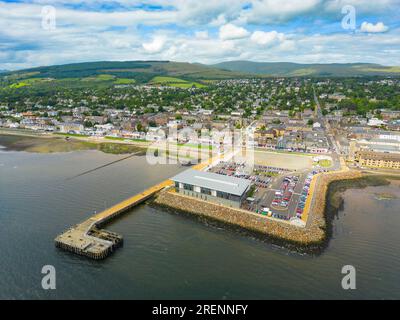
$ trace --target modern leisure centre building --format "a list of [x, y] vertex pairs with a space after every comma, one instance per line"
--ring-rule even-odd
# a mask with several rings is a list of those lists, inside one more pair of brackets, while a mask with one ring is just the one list
[[174, 182], [176, 192], [208, 201], [232, 207], [239, 208], [251, 186], [251, 182], [247, 180], [239, 178], [217, 174], [216, 173], [206, 172], [189, 169], [171, 178]]

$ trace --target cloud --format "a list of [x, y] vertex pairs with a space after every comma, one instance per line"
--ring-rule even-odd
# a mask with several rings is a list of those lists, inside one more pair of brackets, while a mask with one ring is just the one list
[[210, 1], [188, 0], [172, 0], [164, 2], [170, 3], [176, 10], [178, 17], [177, 22], [188, 25], [203, 25], [211, 23], [215, 25], [220, 25], [237, 17], [241, 10], [244, 0], [224, 0]]
[[[0, 1], [0, 69], [17, 69], [35, 66], [75, 62], [109, 60], [140, 60], [153, 59], [213, 63], [226, 60], [245, 59], [260, 61], [327, 62], [369, 62], [394, 65], [400, 65], [400, 30], [394, 13], [400, 11], [399, 0], [384, 0], [377, 2], [362, 0], [283, 0], [279, 1], [265, 0], [224, 0], [214, 1], [180, 0], [51, 0], [56, 9], [57, 22], [55, 31], [44, 30], [41, 25], [41, 6], [49, 4], [48, 0], [23, 0], [8, 2]], [[385, 23], [375, 24], [365, 22], [358, 32], [349, 34], [340, 28], [341, 8], [345, 4], [355, 5], [358, 21], [371, 21], [377, 17]]]
[[356, 8], [357, 14], [368, 13], [373, 13], [375, 14], [380, 13], [389, 12], [396, 9], [399, 5], [398, 0], [381, 0], [377, 1], [355, 0], [329, 0], [324, 2], [324, 9], [328, 12], [340, 12], [343, 7], [347, 5], [350, 5]]
[[246, 37], [250, 34], [249, 33], [245, 28], [236, 26], [232, 24], [228, 24], [221, 26], [219, 30], [219, 35], [220, 39], [224, 40], [228, 40], [241, 39]]
[[204, 40], [209, 38], [209, 36], [208, 31], [199, 31], [195, 32], [195, 38], [200, 40]]
[[285, 40], [285, 36], [283, 33], [279, 33], [276, 31], [267, 32], [261, 31], [255, 31], [251, 36], [251, 40], [256, 43], [263, 46], [272, 44], [273, 43], [283, 42]]
[[164, 37], [160, 36], [156, 36], [151, 42], [145, 43], [142, 45], [145, 51], [151, 54], [153, 54], [160, 53], [164, 48], [164, 46], [166, 41]]
[[274, 0], [257, 0], [252, 2], [252, 10], [243, 11], [241, 14], [240, 20], [249, 23], [255, 23], [262, 24], [272, 22], [286, 21], [291, 18], [302, 14], [310, 12], [316, 9], [318, 5], [323, 2], [320, 0], [282, 0], [278, 1]]
[[373, 33], [380, 33], [388, 31], [389, 27], [385, 26], [383, 22], [379, 22], [374, 25], [373, 23], [363, 22], [361, 25], [360, 31], [362, 32]]

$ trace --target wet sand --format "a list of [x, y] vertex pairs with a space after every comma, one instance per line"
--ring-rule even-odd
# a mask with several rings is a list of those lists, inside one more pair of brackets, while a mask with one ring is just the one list
[[39, 137], [18, 135], [4, 134], [0, 133], [0, 145], [3, 146], [6, 151], [23, 151], [33, 153], [59, 153], [89, 150], [98, 150], [105, 153], [118, 154], [128, 154], [140, 152], [145, 153], [145, 149], [132, 145], [108, 143], [99, 143], [91, 142], [75, 139], [67, 139], [64, 137], [44, 136]]

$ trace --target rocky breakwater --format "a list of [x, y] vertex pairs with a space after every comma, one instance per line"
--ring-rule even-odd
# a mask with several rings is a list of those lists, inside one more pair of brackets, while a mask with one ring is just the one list
[[265, 240], [297, 252], [317, 254], [325, 247], [329, 239], [329, 217], [326, 216], [327, 197], [329, 186], [332, 182], [339, 180], [358, 179], [362, 177], [362, 173], [355, 171], [345, 171], [343, 172], [336, 172], [320, 175], [318, 179], [313, 203], [306, 227], [301, 227], [293, 225], [286, 221], [282, 221], [240, 209], [232, 208], [208, 202], [195, 198], [176, 193], [172, 191], [164, 191], [159, 194], [154, 201], [155, 204], [179, 213], [188, 213], [208, 222], [213, 222], [217, 224], [222, 224], [255, 236], [261, 240]]

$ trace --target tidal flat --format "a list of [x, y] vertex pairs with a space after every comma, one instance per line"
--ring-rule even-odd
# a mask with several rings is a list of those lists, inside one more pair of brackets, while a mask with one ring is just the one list
[[145, 148], [127, 144], [107, 142], [91, 142], [83, 140], [63, 137], [47, 136], [31, 136], [21, 135], [1, 134], [0, 132], [0, 145], [7, 151], [20, 151], [45, 154], [50, 153], [61, 153], [78, 151], [95, 150], [110, 154], [124, 154], [137, 153], [145, 154], [146, 150]]

